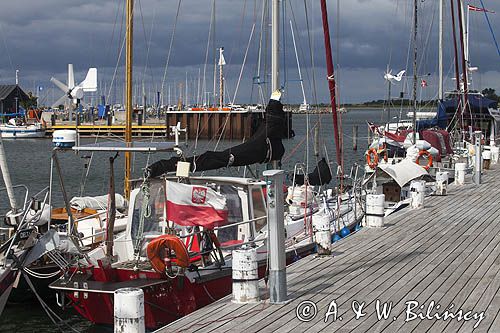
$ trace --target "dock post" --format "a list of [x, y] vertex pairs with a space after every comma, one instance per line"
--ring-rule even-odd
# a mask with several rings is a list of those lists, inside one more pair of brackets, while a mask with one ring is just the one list
[[122, 288], [114, 291], [114, 333], [145, 333], [144, 291], [139, 288]]
[[241, 249], [233, 250], [232, 255], [233, 260], [232, 267], [232, 302], [237, 303], [255, 303], [260, 301], [259, 290], [258, 265], [257, 258], [257, 250], [254, 248], [248, 248], [244, 245]]
[[385, 214], [384, 210], [385, 202], [385, 194], [366, 194], [365, 221], [365, 226], [371, 228], [375, 228], [384, 227], [384, 222]]
[[455, 177], [454, 175], [455, 180], [455, 184], [460, 185], [464, 185], [465, 183], [465, 173], [466, 175], [467, 164], [465, 163], [456, 163], [455, 166]]
[[500, 153], [500, 147], [495, 146], [491, 146], [490, 150], [491, 152], [491, 164], [497, 164], [498, 162], [499, 157]]
[[270, 303], [275, 304], [281, 304], [286, 302], [287, 298], [286, 271], [285, 242], [284, 213], [284, 199], [283, 194], [284, 170], [267, 170], [262, 173], [267, 182], [267, 216], [269, 229], [268, 240], [270, 264], [270, 273], [269, 283]]
[[473, 182], [477, 185], [481, 184], [482, 155], [482, 151], [481, 140], [482, 132], [480, 131], [476, 131], [474, 132], [475, 144], [475, 155], [474, 172]]
[[436, 193], [434, 194], [441, 196], [446, 196], [447, 193], [448, 177], [449, 179], [448, 172], [437, 172], [436, 175]]
[[412, 209], [419, 209], [424, 207], [424, 203], [425, 193], [426, 184], [424, 180], [413, 180], [410, 184], [410, 192], [411, 200], [410, 205]]
[[353, 150], [356, 151], [357, 151], [358, 129], [358, 125], [353, 125], [352, 132], [353, 130]]

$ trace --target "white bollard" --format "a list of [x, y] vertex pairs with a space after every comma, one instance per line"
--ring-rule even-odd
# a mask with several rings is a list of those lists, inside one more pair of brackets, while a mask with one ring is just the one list
[[331, 255], [331, 242], [330, 219], [330, 215], [326, 213], [321, 214], [316, 214], [312, 216], [312, 224], [314, 232], [315, 241], [318, 246], [317, 251], [318, 255]]
[[142, 289], [136, 288], [122, 288], [114, 291], [114, 333], [145, 333], [144, 293]]
[[384, 210], [385, 196], [384, 194], [367, 194], [366, 197], [365, 223], [367, 227], [384, 227], [384, 218], [385, 214]]
[[467, 165], [466, 163], [456, 163], [455, 166], [455, 184], [460, 185], [464, 185], [465, 183], [465, 177]]
[[424, 204], [425, 192], [426, 184], [425, 186], [425, 181], [421, 180], [415, 180], [410, 183], [410, 186], [411, 208], [416, 209], [423, 208]]
[[499, 159], [500, 151], [500, 147], [493, 146], [492, 145], [490, 149], [491, 153], [491, 164], [497, 164]]
[[448, 176], [448, 172], [437, 172], [436, 175], [436, 195], [444, 196], [447, 194]]
[[484, 170], [488, 170], [490, 169], [491, 157], [492, 154], [490, 150], [485, 150], [482, 152], [483, 168]]
[[232, 300], [235, 303], [255, 303], [260, 301], [258, 275], [257, 252], [255, 248], [243, 248], [232, 251], [232, 294], [233, 295]]

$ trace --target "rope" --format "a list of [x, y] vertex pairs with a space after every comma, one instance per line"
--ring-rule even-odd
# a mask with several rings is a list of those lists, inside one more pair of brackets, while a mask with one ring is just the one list
[[32, 276], [36, 278], [42, 279], [46, 279], [54, 277], [60, 274], [60, 271], [57, 271], [53, 273], [48, 273], [46, 274], [42, 273], [38, 273], [34, 271], [29, 269], [30, 268], [25, 267], [24, 270], [27, 273]]
[[493, 30], [486, 10], [484, 6], [483, 0], [480, 0], [483, 11], [485, 17], [493, 39], [499, 55], [500, 57], [500, 49], [498, 44]]
[[175, 35], [180, 9], [181, 3], [182, 0], [179, 0], [178, 2], [176, 14], [174, 22], [173, 29], [170, 41], [168, 55], [167, 53], [167, 58], [164, 73], [161, 88], [162, 95], [163, 93], [164, 87], [166, 79], [168, 67], [170, 59], [172, 48], [173, 43]]
[[[52, 310], [44, 301], [38, 293], [35, 288], [33, 284], [28, 276], [25, 271], [26, 269], [25, 267], [22, 271], [24, 277], [31, 290], [32, 290], [40, 304], [47, 314], [48, 316], [51, 320], [58, 328], [61, 332], [67, 332], [67, 328], [72, 331], [78, 333], [79, 333], [79, 331], [75, 329], [67, 323]], [[63, 330], [61, 326], [67, 327]]]

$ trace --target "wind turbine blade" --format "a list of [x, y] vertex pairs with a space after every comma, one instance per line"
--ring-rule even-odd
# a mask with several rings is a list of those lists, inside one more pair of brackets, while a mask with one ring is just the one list
[[90, 68], [86, 76], [86, 77], [78, 86], [82, 88], [84, 92], [93, 92], [97, 91], [97, 68]]
[[69, 89], [68, 88], [66, 85], [57, 79], [53, 77], [49, 80], [53, 83], [65, 93], [67, 93]]
[[52, 108], [58, 107], [60, 105], [64, 105], [68, 99], [67, 95], [64, 95], [57, 100], [57, 101], [52, 104]]
[[73, 64], [68, 64], [68, 90], [70, 90], [74, 88], [75, 86], [74, 75], [73, 68]]

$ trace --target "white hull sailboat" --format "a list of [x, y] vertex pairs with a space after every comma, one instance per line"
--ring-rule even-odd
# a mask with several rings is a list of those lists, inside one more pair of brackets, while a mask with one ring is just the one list
[[2, 138], [41, 138], [45, 137], [45, 129], [42, 124], [38, 122], [34, 124], [28, 124], [18, 125], [9, 123], [0, 125], [0, 131]]

